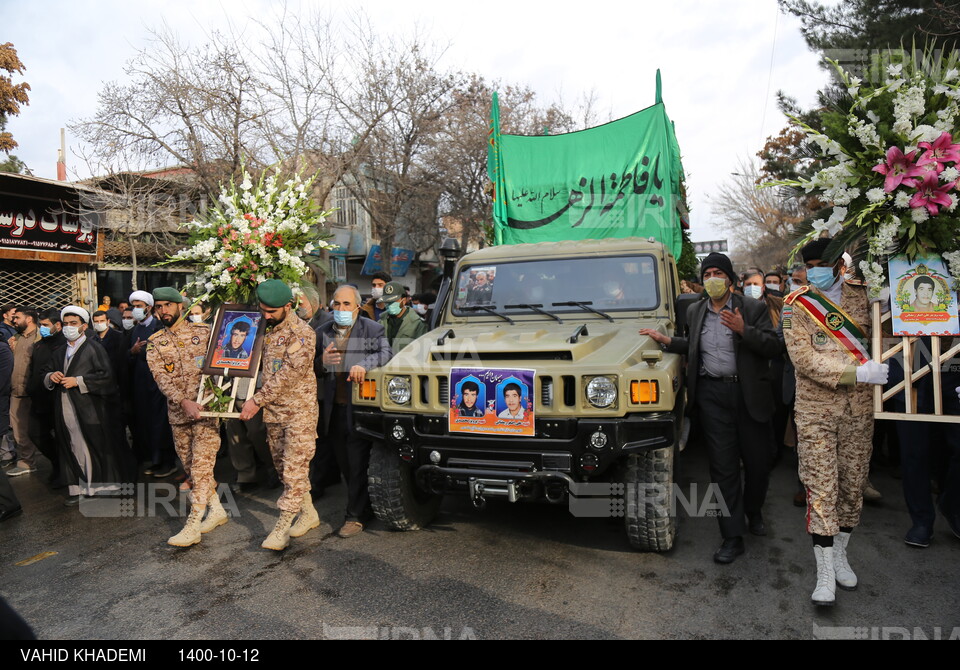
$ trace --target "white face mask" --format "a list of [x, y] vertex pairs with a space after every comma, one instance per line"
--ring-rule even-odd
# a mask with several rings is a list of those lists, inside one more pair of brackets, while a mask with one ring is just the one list
[[743, 294], [748, 297], [759, 300], [761, 298], [763, 290], [762, 287], [753, 285], [743, 287]]
[[420, 303], [413, 305], [413, 309], [420, 315], [425, 315], [427, 310], [427, 305]]
[[383, 292], [383, 287], [374, 287], [371, 291], [371, 295], [374, 299], [378, 300], [382, 298]]
[[132, 330], [135, 325], [135, 321], [132, 319], [122, 319], [123, 330]]
[[781, 289], [780, 285], [776, 284], [769, 283], [765, 284], [767, 290], [770, 291], [780, 291]]
[[146, 310], [139, 307], [135, 307], [132, 311], [134, 319], [138, 321], [143, 321], [146, 317]]
[[98, 333], [101, 333], [106, 331], [108, 327], [106, 323], [101, 322], [99, 323], [94, 323], [93, 326], [94, 330]]
[[76, 326], [64, 326], [62, 331], [66, 339], [71, 342], [76, 341], [80, 337], [81, 333], [80, 327]]
[[193, 323], [201, 323], [202, 321], [202, 315], [192, 314], [191, 313], [188, 317], [189, 321]]

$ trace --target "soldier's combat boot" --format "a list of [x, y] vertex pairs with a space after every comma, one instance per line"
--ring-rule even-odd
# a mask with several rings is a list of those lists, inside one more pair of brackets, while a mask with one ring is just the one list
[[200, 527], [200, 532], [205, 534], [211, 531], [217, 527], [226, 523], [229, 518], [227, 513], [220, 501], [219, 496], [215, 490], [209, 498], [207, 507], [209, 511], [206, 517], [203, 521]]
[[837, 585], [842, 589], [847, 590], [854, 590], [857, 586], [858, 580], [856, 575], [849, 564], [846, 552], [851, 535], [850, 533], [841, 531], [838, 535], [834, 537], [834, 564], [836, 580]]
[[183, 529], [176, 535], [169, 538], [167, 542], [170, 545], [180, 547], [187, 547], [201, 542], [201, 532], [200, 528], [202, 519], [205, 511], [205, 507], [193, 506], [185, 524]]
[[826, 547], [815, 545], [814, 547], [817, 564], [817, 586], [812, 595], [813, 603], [820, 606], [833, 606], [835, 602], [836, 575], [834, 565], [834, 547]]
[[320, 518], [312, 502], [311, 494], [308, 492], [304, 494], [301, 510], [299, 516], [289, 532], [290, 537], [298, 538], [304, 535], [310, 530], [320, 525]]
[[262, 543], [262, 548], [278, 551], [285, 549], [289, 544], [291, 524], [297, 513], [283, 510], [273, 530]]

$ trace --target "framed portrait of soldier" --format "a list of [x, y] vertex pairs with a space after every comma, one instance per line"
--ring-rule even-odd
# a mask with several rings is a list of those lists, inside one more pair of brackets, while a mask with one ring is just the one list
[[930, 335], [943, 336], [960, 334], [960, 323], [958, 319], [957, 294], [952, 288], [954, 280], [942, 259], [934, 256], [918, 257], [911, 260], [904, 256], [897, 256], [888, 261], [891, 290], [891, 310], [894, 336], [917, 336]]
[[217, 313], [203, 368], [203, 373], [210, 376], [220, 376], [253, 377], [258, 369], [263, 345], [264, 325], [262, 314], [257, 310], [245, 305], [235, 304], [226, 304], [221, 306]]

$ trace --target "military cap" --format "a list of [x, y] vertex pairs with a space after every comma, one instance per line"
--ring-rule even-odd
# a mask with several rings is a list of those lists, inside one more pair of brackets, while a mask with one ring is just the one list
[[827, 248], [832, 241], [832, 238], [818, 238], [805, 245], [801, 250], [801, 256], [804, 262], [816, 260], [824, 260], [824, 256]]
[[392, 303], [404, 297], [405, 297], [405, 289], [399, 282], [391, 281], [385, 285], [383, 290], [382, 301], [386, 304]]
[[275, 308], [282, 307], [290, 303], [293, 299], [293, 294], [291, 289], [282, 281], [275, 279], [270, 279], [259, 284], [256, 291], [259, 301], [269, 307]]
[[152, 296], [155, 301], [165, 301], [177, 303], [183, 303], [183, 296], [174, 288], [170, 287], [160, 287], [152, 290]]

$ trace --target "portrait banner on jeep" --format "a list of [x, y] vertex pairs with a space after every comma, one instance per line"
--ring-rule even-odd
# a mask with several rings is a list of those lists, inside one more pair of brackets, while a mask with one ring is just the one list
[[624, 118], [596, 127], [565, 134], [529, 136], [501, 134], [496, 103], [492, 109], [488, 151], [488, 174], [494, 186], [493, 210], [496, 244], [634, 237], [653, 237], [665, 245], [675, 257], [679, 257], [682, 243], [681, 217], [686, 210], [682, 202], [682, 169], [679, 149], [672, 122], [667, 115], [658, 90], [656, 104]]
[[449, 432], [496, 435], [535, 436], [533, 395], [536, 370], [528, 369], [473, 368], [452, 368], [450, 375]]

